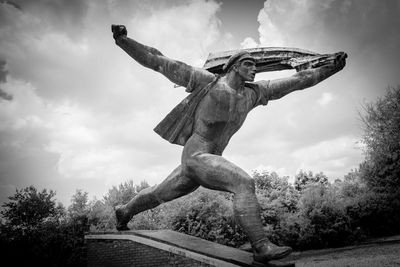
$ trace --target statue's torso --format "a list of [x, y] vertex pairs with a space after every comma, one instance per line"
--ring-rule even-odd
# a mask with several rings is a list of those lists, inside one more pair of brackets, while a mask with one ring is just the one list
[[223, 81], [218, 81], [210, 90], [209, 92], [198, 105], [195, 116], [195, 121], [193, 134], [199, 136], [202, 143], [206, 143], [205, 152], [216, 154], [222, 154], [230, 139], [240, 128], [243, 124], [249, 111], [252, 109], [254, 104], [252, 100], [251, 89], [245, 87], [239, 92], [238, 92], [231, 88]]

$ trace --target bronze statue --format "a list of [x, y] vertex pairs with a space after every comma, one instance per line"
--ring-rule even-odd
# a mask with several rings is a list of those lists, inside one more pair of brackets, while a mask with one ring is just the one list
[[[247, 235], [251, 243], [255, 261], [264, 262], [285, 257], [291, 253], [292, 248], [284, 246], [277, 246], [268, 240], [261, 221], [259, 204], [255, 194], [255, 185], [252, 177], [239, 167], [222, 157], [223, 152], [232, 136], [242, 125], [251, 110], [260, 105], [266, 105], [269, 101], [278, 99], [292, 92], [313, 86], [344, 68], [347, 55], [342, 52], [322, 57], [327, 60], [308, 60], [308, 64], [300, 64], [297, 73], [290, 77], [276, 80], [254, 82], [258, 61], [250, 52], [245, 50], [233, 54], [218, 71], [217, 75], [205, 69], [197, 68], [169, 58], [156, 49], [139, 43], [127, 37], [127, 29], [121, 25], [112, 25], [112, 31], [116, 44], [143, 66], [161, 73], [177, 85], [185, 87], [190, 94], [177, 106], [166, 117], [154, 130], [171, 143], [182, 145], [183, 149], [180, 165], [160, 184], [143, 190], [127, 204], [116, 206], [117, 230], [129, 230], [127, 224], [134, 215], [190, 193], [202, 186], [210, 189], [230, 192], [234, 194], [233, 204], [234, 216]], [[281, 63], [287, 64], [291, 60], [284, 59]]]

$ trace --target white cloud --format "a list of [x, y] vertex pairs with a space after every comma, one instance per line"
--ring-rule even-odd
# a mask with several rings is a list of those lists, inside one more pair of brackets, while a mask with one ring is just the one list
[[280, 31], [271, 19], [270, 15], [269, 15], [268, 11], [270, 7], [269, 1], [266, 1], [264, 5], [264, 9], [261, 10], [258, 16], [258, 20], [260, 24], [258, 31], [259, 31], [259, 41], [261, 46], [273, 47], [275, 46], [279, 47], [281, 46], [285, 46], [286, 43], [284, 34]]
[[[181, 147], [170, 145], [151, 130], [186, 94], [183, 88], [173, 89], [173, 84], [164, 77], [137, 64], [114, 43], [110, 29], [111, 23], [126, 22], [129, 35], [148, 45], [153, 45], [167, 55], [195, 65], [202, 65], [211, 45], [217, 41], [229, 43], [232, 36], [219, 33], [219, 21], [216, 16], [220, 6], [212, 1], [191, 1], [153, 9], [150, 16], [145, 16], [137, 9], [133, 12], [121, 12], [119, 1], [103, 9], [97, 2], [92, 2], [79, 34], [71, 37], [72, 29], [65, 33], [65, 27], [49, 28], [51, 21], [46, 21], [28, 8], [24, 12], [8, 7], [0, 7], [6, 27], [0, 27], [2, 38], [0, 42], [0, 60], [4, 59], [9, 67], [9, 75], [6, 83], [2, 84], [2, 91], [14, 96], [12, 101], [0, 101], [0, 122], [1, 146], [15, 149], [11, 152], [33, 163], [36, 158], [28, 156], [27, 147], [33, 147], [39, 161], [46, 155], [55, 155], [56, 163], [47, 167], [56, 170], [61, 178], [74, 181], [91, 180], [109, 187], [128, 179], [135, 179], [135, 183], [145, 179], [152, 184], [161, 182], [179, 163]], [[15, 166], [10, 156], [2, 166]], [[43, 176], [43, 180], [56, 178]], [[16, 170], [6, 169], [13, 174]], [[20, 169], [28, 169], [23, 165]]]
[[249, 48], [254, 48], [259, 46], [259, 45], [253, 38], [249, 37], [248, 37], [243, 40], [243, 41], [240, 45], [240, 47], [244, 49]]
[[323, 93], [322, 93], [321, 97], [317, 100], [318, 104], [322, 106], [326, 106], [332, 102], [335, 98], [333, 94], [329, 92], [325, 92]]
[[219, 31], [220, 20], [215, 16], [219, 9], [220, 5], [212, 1], [192, 1], [187, 4], [172, 6], [161, 10], [154, 9], [150, 16], [135, 16], [128, 26], [128, 33], [131, 28], [132, 37], [144, 43], [155, 47], [170, 57], [179, 59], [192, 64], [200, 59], [203, 62], [209, 51], [208, 48], [222, 37]]
[[[357, 146], [357, 138], [349, 136], [343, 136], [330, 140], [319, 142], [310, 146], [301, 148], [290, 154], [295, 159], [299, 166], [298, 170], [303, 169], [303, 170], [322, 171], [331, 178], [338, 178], [343, 175], [342, 170], [349, 170], [358, 166], [361, 161], [360, 153], [356, 150]], [[358, 159], [358, 161], [354, 161], [354, 159]]]
[[261, 164], [260, 165], [253, 169], [250, 173], [253, 172], [261, 172], [261, 173], [265, 171], [271, 173], [271, 172], [275, 172], [280, 176], [290, 176], [285, 168], [277, 168], [273, 166], [269, 165], [265, 165]]

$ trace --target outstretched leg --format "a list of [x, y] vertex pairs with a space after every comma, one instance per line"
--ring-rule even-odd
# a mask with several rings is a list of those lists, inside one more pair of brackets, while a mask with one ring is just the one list
[[191, 193], [199, 187], [198, 183], [188, 178], [183, 175], [181, 166], [179, 166], [160, 184], [142, 190], [126, 204], [118, 206], [115, 208], [117, 223], [117, 230], [129, 230], [127, 224], [131, 219], [135, 215], [146, 210], [154, 208], [164, 202], [167, 202], [185, 195]]
[[210, 189], [226, 191], [234, 193], [233, 207], [235, 217], [249, 238], [252, 245], [255, 260], [261, 262], [266, 262], [270, 260], [282, 258], [290, 254], [292, 250], [288, 247], [280, 247], [275, 245], [269, 241], [263, 228], [260, 213], [260, 209], [258, 201], [255, 194], [255, 187], [254, 180], [243, 170], [221, 156], [205, 153], [185, 158], [183, 162], [184, 169], [184, 173], [187, 177], [191, 178], [201, 185]]

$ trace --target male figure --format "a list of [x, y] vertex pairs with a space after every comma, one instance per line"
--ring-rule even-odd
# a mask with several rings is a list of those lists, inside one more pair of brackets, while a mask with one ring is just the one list
[[[179, 105], [167, 117], [155, 130], [170, 142], [183, 145], [181, 164], [160, 184], [143, 190], [134, 198], [125, 205], [116, 207], [117, 230], [128, 230], [127, 224], [134, 215], [157, 206], [162, 203], [172, 200], [187, 194], [197, 189], [200, 185], [210, 189], [230, 192], [234, 194], [233, 206], [235, 219], [242, 227], [251, 242], [255, 261], [264, 262], [285, 257], [291, 253], [291, 248], [277, 246], [268, 240], [261, 221], [259, 205], [255, 193], [255, 187], [253, 179], [242, 169], [222, 157], [223, 152], [233, 134], [240, 128], [249, 112], [258, 105], [266, 105], [268, 101], [278, 99], [289, 93], [310, 87], [329, 77], [344, 67], [346, 54], [340, 52], [335, 63], [317, 68], [301, 71], [288, 78], [268, 81], [253, 82], [256, 74], [255, 60], [247, 53], [242, 52], [232, 56], [224, 66], [224, 72], [221, 76], [217, 76], [203, 69], [193, 67], [181, 62], [166, 57], [156, 49], [141, 44], [127, 37], [126, 27], [113, 25], [112, 29], [114, 38], [117, 44], [141, 65], [159, 72], [176, 84], [185, 87], [191, 94]], [[172, 122], [181, 111], [186, 113], [176, 122]]]

